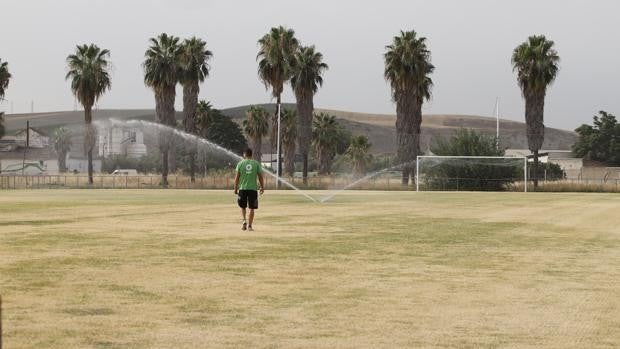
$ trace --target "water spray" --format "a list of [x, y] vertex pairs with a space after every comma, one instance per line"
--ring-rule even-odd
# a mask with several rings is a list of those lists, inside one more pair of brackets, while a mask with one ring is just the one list
[[415, 160], [396, 165], [374, 172], [363, 177], [349, 184], [343, 188], [336, 191], [320, 199], [320, 203], [324, 203], [330, 200], [339, 194], [367, 180], [387, 172], [399, 169], [408, 165], [411, 165], [415, 163]]
[[[204, 138], [181, 131], [172, 127], [152, 122], [141, 120], [121, 120], [112, 118], [105, 121], [97, 121], [93, 124], [97, 127], [113, 126], [126, 127], [150, 128], [160, 132], [168, 132], [185, 140], [186, 141], [193, 141], [214, 150], [225, 154], [238, 161], [243, 160], [243, 157], [237, 154], [232, 151], [214, 143]], [[317, 200], [292, 184], [284, 179], [265, 169], [264, 173], [283, 183], [290, 188], [296, 191], [313, 202], [317, 202]]]

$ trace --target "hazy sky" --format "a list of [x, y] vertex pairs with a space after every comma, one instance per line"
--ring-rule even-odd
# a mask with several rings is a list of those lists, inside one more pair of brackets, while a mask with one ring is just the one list
[[[153, 93], [143, 85], [142, 61], [148, 38], [164, 32], [183, 37], [195, 35], [205, 39], [213, 53], [211, 76], [202, 87], [201, 96], [220, 108], [271, 101], [270, 95], [257, 78], [256, 65], [257, 40], [273, 26], [282, 25], [293, 28], [303, 44], [314, 44], [331, 67], [324, 76], [325, 84], [314, 100], [317, 107], [364, 112], [393, 113], [395, 109], [388, 86], [383, 77], [383, 55], [386, 46], [401, 29], [414, 29], [427, 38], [435, 66], [433, 98], [425, 107], [425, 113], [492, 115], [496, 97], [501, 97], [501, 117], [523, 120], [523, 103], [510, 63], [512, 49], [532, 34], [544, 34], [555, 41], [562, 60], [558, 78], [548, 93], [545, 117], [547, 126], [572, 129], [584, 122], [590, 123], [592, 115], [601, 109], [620, 114], [620, 27], [617, 23], [620, 2], [616, 0], [524, 0], [512, 1], [490, 0], [361, 1], [345, 0], [250, 0], [244, 1], [202, 0], [1, 0], [2, 26], [0, 37], [0, 59], [8, 61], [13, 78], [5, 99], [12, 101], [15, 113], [28, 112], [33, 99], [35, 112], [73, 109], [74, 101], [64, 77], [66, 71], [65, 60], [76, 44], [92, 42], [110, 50], [113, 63], [112, 88], [99, 102], [99, 108], [154, 108]], [[288, 86], [283, 101], [295, 102]], [[10, 112], [10, 102], [2, 102], [0, 110]], [[181, 106], [180, 94], [177, 98], [177, 109]]]

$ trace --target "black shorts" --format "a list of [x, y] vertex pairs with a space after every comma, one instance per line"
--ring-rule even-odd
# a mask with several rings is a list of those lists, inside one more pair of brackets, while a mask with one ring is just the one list
[[258, 209], [258, 192], [255, 190], [239, 190], [237, 201], [240, 208], [245, 208], [249, 207], [251, 209]]

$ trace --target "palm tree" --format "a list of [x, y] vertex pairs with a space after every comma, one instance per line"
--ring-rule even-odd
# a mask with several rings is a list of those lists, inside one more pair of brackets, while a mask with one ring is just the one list
[[297, 109], [299, 114], [297, 125], [298, 129], [297, 133], [298, 135], [299, 151], [303, 159], [303, 178], [304, 184], [307, 184], [308, 170], [308, 156], [310, 148], [312, 135], [312, 122], [314, 110], [313, 97], [317, 93], [318, 89], [323, 83], [322, 75], [324, 71], [328, 69], [328, 65], [322, 62], [323, 58], [321, 52], [316, 52], [314, 46], [302, 47], [296, 52], [292, 71], [291, 84], [296, 97]]
[[[174, 104], [176, 95], [175, 88], [179, 78], [180, 63], [180, 58], [182, 51], [178, 37], [172, 36], [162, 33], [156, 38], [150, 38], [151, 45], [145, 53], [145, 60], [143, 64], [145, 75], [144, 81], [146, 85], [152, 88], [155, 94], [156, 108], [156, 115], [158, 123], [172, 127], [176, 125]], [[170, 139], [170, 135], [162, 132], [159, 138], [159, 146], [162, 153], [162, 185], [168, 185], [168, 156], [171, 148]]]
[[[207, 138], [211, 127], [213, 127], [213, 112], [211, 103], [203, 100], [197, 104], [196, 111], [194, 129], [196, 135], [203, 138]], [[196, 151], [194, 159], [194, 172], [198, 167], [206, 176], [209, 151], [197, 147], [197, 140], [194, 148]], [[191, 162], [189, 166], [192, 166]]]
[[250, 141], [253, 152], [253, 158], [261, 163], [262, 152], [261, 154], [262, 138], [267, 135], [269, 126], [268, 121], [268, 113], [263, 107], [253, 106], [246, 112], [246, 118], [243, 122], [243, 127], [246, 134]]
[[285, 108], [281, 118], [282, 128], [282, 141], [284, 156], [284, 173], [290, 177], [294, 176], [297, 133], [297, 114], [296, 110]]
[[338, 122], [336, 120], [335, 116], [331, 116], [326, 113], [321, 113], [319, 114], [315, 114], [313, 120], [312, 143], [317, 157], [318, 169], [318, 173], [321, 175], [329, 174], [332, 160], [335, 155], [338, 142], [338, 138], [340, 134]]
[[[3, 62], [0, 58], [0, 101], [4, 99], [5, 93], [9, 85], [9, 82], [11, 78], [11, 74], [9, 73], [8, 66], [8, 62]], [[4, 118], [3, 117], [4, 113], [0, 111], [0, 139], [5, 135]]]
[[66, 163], [67, 153], [69, 152], [72, 145], [72, 139], [71, 141], [72, 134], [70, 130], [64, 127], [59, 127], [61, 128], [56, 129], [53, 135], [54, 147], [57, 153], [58, 157], [59, 170], [62, 174], [67, 171]]
[[517, 72], [517, 79], [525, 101], [525, 115], [527, 131], [528, 146], [534, 157], [534, 173], [533, 177], [535, 189], [538, 185], [538, 153], [544, 142], [544, 105], [547, 88], [555, 79], [559, 70], [559, 63], [560, 59], [554, 47], [554, 42], [542, 35], [538, 36], [530, 36], [527, 40], [514, 49], [512, 56], [513, 69]]
[[[209, 69], [208, 60], [212, 57], [212, 53], [206, 47], [206, 42], [196, 37], [192, 37], [183, 41], [180, 58], [181, 70], [180, 81], [183, 86], [183, 109], [184, 119], [183, 121], [185, 133], [195, 134], [196, 116], [198, 101], [198, 95], [200, 91], [200, 83], [203, 82], [209, 73]], [[191, 182], [195, 183], [195, 157], [197, 150], [195, 147], [190, 147], [189, 153], [190, 171]]]
[[92, 125], [92, 108], [94, 104], [105, 92], [111, 88], [111, 82], [109, 73], [110, 67], [109, 57], [111, 53], [106, 49], [101, 49], [97, 46], [93, 44], [87, 45], [76, 46], [76, 52], [68, 56], [66, 60], [69, 70], [65, 78], [71, 81], [71, 89], [76, 98], [84, 106], [85, 124], [85, 133], [84, 148], [87, 153], [88, 159], [88, 170], [89, 184], [93, 184], [93, 173], [92, 154], [95, 144], [95, 131]]
[[199, 102], [196, 108], [196, 115], [195, 119], [194, 130], [195, 134], [203, 138], [206, 138], [208, 133], [209, 128], [212, 122], [212, 106], [210, 102], [204, 100]]
[[398, 148], [397, 153], [398, 162], [409, 164], [403, 168], [402, 179], [403, 185], [408, 185], [410, 177], [414, 181], [414, 171], [411, 163], [418, 157], [420, 150], [420, 130], [422, 119], [422, 107], [424, 100], [429, 100], [433, 83], [429, 75], [434, 72], [434, 67], [431, 63], [431, 54], [427, 47], [425, 37], [419, 37], [414, 30], [406, 32], [402, 30], [399, 36], [394, 37], [391, 45], [386, 46], [387, 51], [384, 56], [385, 62], [384, 76], [391, 86], [393, 99], [396, 103], [396, 111], [397, 117], [396, 124]]
[[348, 148], [345, 153], [353, 165], [353, 170], [355, 174], [359, 176], [363, 176], [366, 172], [366, 168], [372, 159], [372, 155], [368, 153], [372, 145], [369, 141], [368, 137], [364, 135], [360, 135], [352, 137]]
[[[280, 145], [278, 129], [281, 104], [281, 96], [285, 82], [289, 80], [291, 76], [291, 67], [295, 52], [299, 47], [299, 43], [294, 34], [294, 30], [280, 26], [271, 28], [270, 32], [257, 41], [260, 47], [257, 57], [259, 61], [258, 68], [258, 74], [260, 79], [264, 84], [266, 88], [271, 87], [272, 95], [277, 101], [277, 105], [276, 112], [272, 121], [271, 145], [279, 150]], [[278, 158], [278, 165], [277, 174], [280, 175], [281, 171], [281, 162]]]
[[9, 85], [9, 82], [12, 76], [9, 72], [8, 67], [8, 62], [3, 62], [0, 58], [0, 101], [4, 99], [5, 93]]

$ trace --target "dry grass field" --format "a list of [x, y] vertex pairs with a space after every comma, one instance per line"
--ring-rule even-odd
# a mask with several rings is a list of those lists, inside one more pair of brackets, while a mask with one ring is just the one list
[[[0, 191], [0, 291], [3, 301], [4, 348], [494, 348], [615, 348], [620, 347], [620, 195], [604, 194], [348, 192], [325, 204], [311, 203], [291, 192], [270, 192], [262, 199], [254, 233], [242, 232], [231, 191], [142, 190]], [[313, 192], [317, 197], [327, 192]]]

